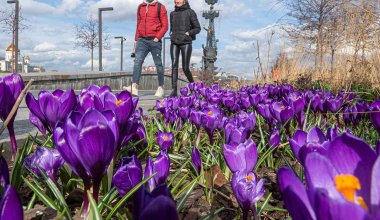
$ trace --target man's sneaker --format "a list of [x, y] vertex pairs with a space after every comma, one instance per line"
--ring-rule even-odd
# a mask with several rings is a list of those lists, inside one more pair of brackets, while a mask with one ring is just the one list
[[134, 96], [138, 96], [138, 93], [137, 84], [133, 83], [132, 85], [128, 86], [123, 86], [123, 90], [125, 90], [131, 93], [133, 97]]
[[164, 90], [160, 85], [157, 89], [156, 93], [155, 94], [156, 97], [162, 98], [164, 94]]

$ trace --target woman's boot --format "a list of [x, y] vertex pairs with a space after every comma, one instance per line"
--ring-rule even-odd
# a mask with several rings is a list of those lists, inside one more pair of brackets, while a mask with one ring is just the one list
[[189, 71], [185, 71], [185, 75], [187, 79], [189, 82], [190, 83], [194, 82], [194, 80], [191, 72]]
[[172, 91], [170, 95], [168, 96], [172, 97], [177, 96], [177, 89], [178, 73], [178, 68], [177, 70], [173, 70], [172, 73]]

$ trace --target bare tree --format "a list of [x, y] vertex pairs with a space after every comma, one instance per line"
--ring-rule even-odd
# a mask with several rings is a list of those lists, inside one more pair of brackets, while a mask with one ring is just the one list
[[[94, 49], [98, 47], [99, 46], [98, 31], [98, 20], [94, 19], [91, 15], [86, 21], [80, 24], [75, 26], [75, 35], [76, 41], [75, 46], [84, 48], [90, 51], [91, 51], [91, 71], [93, 71], [93, 65]], [[110, 36], [107, 34], [104, 35], [102, 44], [104, 49], [110, 49], [110, 44], [109, 42]]]

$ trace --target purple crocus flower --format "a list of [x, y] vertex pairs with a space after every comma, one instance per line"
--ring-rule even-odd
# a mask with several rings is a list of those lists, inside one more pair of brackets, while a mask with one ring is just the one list
[[177, 220], [179, 219], [175, 203], [169, 190], [165, 184], [163, 184], [155, 188], [151, 193], [142, 188], [137, 192], [135, 197], [134, 204], [134, 219], [141, 220], [149, 220], [153, 219], [158, 220]]
[[248, 95], [243, 96], [242, 94], [240, 97], [240, 104], [243, 109], [248, 109], [251, 105]]
[[254, 215], [256, 215], [256, 210], [254, 204], [263, 197], [265, 189], [264, 187], [265, 179], [261, 179], [259, 182], [256, 174], [252, 172], [238, 172], [233, 174], [231, 183], [234, 194], [240, 206], [243, 211], [243, 220], [247, 219], [249, 210], [251, 210]]
[[[83, 115], [79, 112], [72, 112], [64, 124], [59, 124], [54, 131], [54, 141], [57, 149], [66, 162], [76, 174], [82, 178], [84, 182], [85, 190], [86, 192], [93, 183], [93, 198], [97, 201], [100, 182], [116, 152], [119, 132], [116, 116], [113, 111], [108, 111], [100, 112], [95, 109], [90, 109]], [[84, 215], [86, 215], [88, 207], [88, 202], [86, 194], [84, 196]]]
[[120, 165], [115, 174], [112, 181], [120, 195], [121, 196], [123, 196], [139, 183], [142, 181], [142, 167], [140, 162], [137, 157], [134, 154], [133, 156], [129, 158], [125, 158]]
[[169, 174], [170, 166], [170, 159], [168, 155], [164, 152], [160, 151], [159, 155], [157, 157], [154, 162], [152, 160], [149, 156], [149, 158], [146, 165], [144, 174], [144, 178], [148, 178], [152, 174], [156, 173], [156, 174], [153, 178], [148, 181], [148, 187], [151, 191], [158, 185], [166, 183], [167, 178]]
[[191, 105], [193, 101], [193, 97], [189, 96], [184, 96], [186, 97], [180, 97], [179, 100], [179, 105], [182, 107], [187, 107], [191, 106]]
[[278, 178], [280, 187], [280, 191], [284, 199], [285, 205], [293, 219], [379, 219], [380, 215], [380, 185], [378, 180], [380, 177], [380, 158], [375, 152], [367, 143], [360, 139], [347, 133], [345, 133], [333, 140], [330, 147], [325, 155], [314, 152], [307, 155], [305, 162], [305, 173], [307, 188], [303, 184], [289, 168], [281, 168], [278, 172]]
[[273, 117], [280, 123], [284, 124], [285, 123], [292, 118], [293, 118], [294, 114], [294, 111], [292, 107], [283, 102], [274, 102], [271, 106], [271, 110], [270, 108]]
[[295, 114], [297, 114], [303, 110], [305, 106], [306, 102], [305, 98], [302, 93], [298, 92], [297, 92], [289, 95], [287, 101], [288, 99], [288, 102], [293, 108]]
[[41, 132], [43, 136], [46, 136], [46, 132], [47, 132], [45, 125], [42, 123], [40, 119], [31, 112], [30, 111], [29, 118], [30, 123], [37, 127], [40, 132]]
[[327, 128], [326, 137], [329, 141], [331, 141], [337, 137], [338, 137], [339, 133], [338, 135], [338, 127], [336, 126], [332, 127], [334, 128], [329, 127]]
[[104, 110], [104, 105], [102, 101], [103, 99], [104, 101], [104, 97], [101, 97], [101, 95], [104, 95], [104, 92], [101, 94], [94, 92], [100, 87], [91, 87], [88, 89], [83, 89], [77, 98], [78, 99], [76, 111], [78, 111], [82, 114], [83, 114], [89, 109], [95, 109], [101, 112], [102, 111]]
[[302, 130], [296, 130], [294, 133], [293, 139], [289, 138], [288, 139], [291, 149], [294, 155], [299, 162], [301, 160], [298, 158], [299, 150], [306, 144], [307, 138], [307, 133]]
[[234, 173], [239, 171], [243, 171], [246, 173], [251, 172], [255, 166], [257, 162], [258, 153], [257, 150], [256, 146], [253, 140], [249, 138], [248, 140], [243, 143], [237, 144], [225, 144], [223, 150], [223, 155], [226, 162], [230, 170]]
[[247, 132], [250, 133], [254, 131], [254, 129], [256, 122], [256, 118], [254, 113], [252, 112], [246, 112], [242, 111], [241, 113], [236, 116], [236, 119], [239, 125], [245, 128], [246, 128]]
[[139, 146], [143, 147], [147, 145], [145, 128], [140, 119], [134, 114], [128, 121], [125, 127], [127, 129], [123, 131], [122, 137], [121, 135], [119, 139], [120, 141], [120, 145], [118, 146], [122, 146], [126, 144], [130, 141], [135, 142], [139, 142]]
[[180, 107], [178, 110], [178, 114], [181, 118], [181, 119], [185, 121], [189, 118], [190, 114], [190, 110], [191, 111], [189, 107]]
[[330, 98], [326, 99], [325, 104], [327, 109], [333, 113], [334, 113], [338, 112], [340, 108], [341, 108], [343, 103], [343, 99], [340, 97], [332, 97], [334, 98]]
[[36, 152], [26, 157], [24, 161], [24, 165], [29, 169], [39, 176], [42, 176], [38, 168], [38, 167], [42, 169], [46, 173], [48, 177], [54, 181], [56, 181], [57, 171], [58, 173], [59, 168], [63, 165], [64, 161], [59, 152], [55, 148], [53, 151], [45, 147], [38, 146], [36, 149]]
[[[44, 130], [48, 130], [51, 134], [54, 129], [57, 123], [65, 120], [68, 115], [75, 107], [77, 103], [76, 97], [74, 92], [71, 88], [64, 92], [58, 89], [51, 93], [51, 92], [44, 90], [40, 91], [38, 97], [37, 101], [31, 92], [26, 95], [26, 103], [31, 113], [30, 117], [33, 124], [37, 124], [37, 126], [42, 133], [44, 133]], [[39, 128], [42, 126], [38, 126], [41, 123], [45, 128]], [[33, 118], [34, 116], [38, 119]]]
[[13, 188], [11, 185], [7, 185], [2, 195], [0, 202], [0, 219], [2, 219], [23, 220], [23, 210], [21, 202], [17, 193]]
[[243, 219], [247, 219], [249, 210], [256, 214], [254, 206], [254, 203], [260, 199], [264, 194], [264, 179], [258, 181], [257, 176], [252, 171], [255, 166], [257, 162], [258, 154], [256, 146], [252, 139], [248, 139], [247, 141], [238, 145], [236, 144], [229, 145], [225, 143], [223, 150], [223, 155], [228, 167], [233, 173], [231, 185], [235, 196], [240, 206], [243, 211]]
[[158, 145], [160, 146], [161, 150], [167, 151], [173, 144], [174, 140], [174, 134], [171, 132], [164, 132], [159, 130], [156, 135]]
[[107, 85], [100, 87], [96, 85], [91, 85], [86, 88], [82, 89], [80, 93], [80, 96], [84, 94], [89, 93], [96, 95], [102, 100], [104, 100], [104, 95], [109, 92], [112, 92], [111, 88]]
[[164, 112], [164, 111], [167, 107], [167, 102], [163, 101], [168, 99], [163, 99], [161, 100], [156, 100], [156, 107], [157, 111], [159, 111], [162, 115]]
[[258, 104], [256, 108], [257, 112], [270, 124], [272, 124], [273, 119], [270, 109], [270, 107], [272, 105], [268, 104]]
[[157, 186], [158, 185], [165, 183], [169, 174], [170, 166], [170, 160], [169, 156], [165, 153], [164, 152], [160, 152], [156, 159], [153, 163], [153, 173], [157, 173], [154, 177]]
[[201, 123], [209, 137], [210, 143], [211, 144], [213, 144], [213, 133], [217, 128], [219, 124], [219, 121], [222, 117], [220, 110], [216, 107], [210, 106], [203, 108], [203, 113], [201, 119]]
[[135, 110], [134, 104], [132, 100], [132, 95], [127, 91], [122, 91], [122, 92], [118, 94], [114, 94], [111, 92], [105, 92], [103, 98], [104, 96], [103, 104], [104, 102], [104, 110], [112, 110], [115, 112], [118, 122], [120, 129], [121, 130], [125, 130], [121, 128], [127, 123], [127, 122]]
[[222, 101], [223, 105], [227, 107], [227, 108], [231, 108], [235, 103], [236, 99], [235, 95], [230, 93], [231, 94], [225, 94], [227, 95], [222, 97]]
[[322, 101], [322, 99], [320, 95], [319, 94], [315, 94], [311, 99], [310, 102], [311, 100], [311, 106], [314, 112], [320, 111], [319, 110], [319, 106], [321, 105]]
[[197, 148], [194, 146], [192, 150], [191, 157], [192, 163], [196, 169], [197, 173], [199, 174], [201, 170], [202, 165], [202, 161], [200, 155], [200, 154]]
[[259, 94], [250, 94], [249, 97], [250, 104], [255, 107], [257, 106], [262, 99], [260, 98], [263, 97]]
[[235, 125], [231, 123], [227, 123], [226, 127], [225, 128], [225, 143], [228, 144], [239, 144], [245, 142], [248, 136], [247, 130], [243, 127], [238, 127]]
[[379, 156], [380, 154], [380, 138], [378, 141], [377, 139], [376, 146], [376, 151]]
[[270, 137], [269, 141], [270, 147], [271, 148], [277, 148], [275, 147], [279, 146], [281, 140], [280, 131], [279, 129], [274, 129], [271, 134]]
[[370, 112], [370, 117], [373, 125], [379, 134], [380, 134], [380, 101], [374, 101], [371, 106], [370, 109], [372, 112], [371, 114]]
[[180, 92], [182, 96], [187, 96], [189, 91], [190, 90], [186, 87], [182, 87], [181, 89], [180, 87]]
[[[150, 176], [154, 173], [154, 165], [151, 157], [149, 157], [146, 163], [144, 175], [144, 178], [148, 178]], [[153, 191], [154, 190], [156, 186], [155, 180], [156, 179], [152, 178], [148, 180], [147, 184], [149, 191]]]
[[[5, 121], [12, 109], [17, 99], [21, 92], [24, 88], [24, 84], [22, 79], [20, 75], [15, 73], [2, 78], [0, 76], [0, 99], [1, 103], [0, 110], [0, 119]], [[17, 152], [17, 143], [14, 131], [14, 121], [17, 114], [17, 110], [9, 122], [7, 127], [8, 129], [12, 147], [12, 152], [14, 158]]]
[[314, 152], [316, 151], [320, 153], [325, 154], [330, 145], [330, 142], [326, 137], [322, 130], [321, 131], [318, 127], [314, 127], [307, 133], [305, 132], [300, 130], [296, 131], [294, 135], [294, 139], [289, 139], [289, 142], [294, 155], [301, 164], [303, 164], [306, 157], [308, 153]]

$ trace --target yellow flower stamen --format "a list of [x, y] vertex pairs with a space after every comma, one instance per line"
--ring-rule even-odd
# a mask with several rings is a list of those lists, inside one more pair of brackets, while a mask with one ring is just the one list
[[118, 106], [123, 102], [121, 100], [116, 100], [116, 106]]
[[210, 110], [210, 112], [209, 110], [207, 114], [210, 116], [214, 113]]
[[279, 108], [282, 110], [286, 109], [285, 108], [285, 106], [283, 105]]
[[246, 178], [248, 183], [249, 182], [253, 179], [253, 176], [252, 175], [248, 175]]
[[167, 135], [164, 135], [163, 139], [165, 140], [163, 141], [167, 141], [169, 139]]
[[365, 202], [363, 198], [359, 196], [358, 198], [357, 196], [358, 204], [367, 210], [368, 210], [368, 207]]
[[368, 210], [368, 208], [364, 201], [362, 197], [355, 197], [355, 195], [356, 191], [361, 189], [361, 187], [360, 182], [358, 178], [352, 175], [348, 174], [349, 175], [339, 175], [335, 177], [334, 182], [337, 190], [349, 201], [357, 204]]

